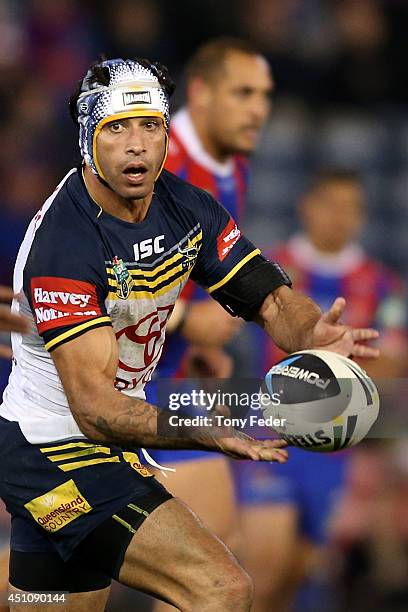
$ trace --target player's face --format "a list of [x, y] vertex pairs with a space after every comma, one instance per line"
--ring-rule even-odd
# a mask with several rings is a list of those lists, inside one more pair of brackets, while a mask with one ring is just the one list
[[306, 232], [313, 244], [321, 251], [334, 253], [338, 252], [343, 248], [359, 234], [363, 220], [364, 196], [362, 188], [355, 182], [338, 181], [324, 184], [318, 188], [304, 200], [302, 208], [302, 216]]
[[141, 199], [153, 193], [154, 183], [161, 166], [165, 153], [165, 131], [163, 123], [159, 117], [142, 117], [118, 120], [107, 123], [102, 129], [97, 138], [97, 156], [99, 165], [108, 184], [117, 194], [126, 199]]
[[267, 62], [263, 57], [237, 52], [231, 52], [226, 58], [223, 68], [206, 86], [208, 90], [206, 105], [208, 135], [221, 155], [229, 155], [238, 153], [249, 154], [256, 148], [261, 130], [270, 110], [270, 96], [273, 86], [272, 78]]

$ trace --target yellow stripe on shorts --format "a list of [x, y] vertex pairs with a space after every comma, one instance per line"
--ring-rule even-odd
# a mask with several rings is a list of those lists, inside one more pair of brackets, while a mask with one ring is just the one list
[[66, 464], [58, 465], [58, 468], [65, 472], [66, 472], [101, 463], [107, 463], [116, 462], [114, 463], [120, 462], [120, 458], [117, 456], [113, 457], [105, 458], [100, 458], [91, 460], [87, 460], [76, 462]]
[[52, 447], [45, 447], [38, 449], [43, 453], [52, 452], [54, 451], [63, 450], [71, 448], [82, 447], [94, 447], [95, 445], [94, 443], [82, 442], [77, 442], [73, 443], [69, 443], [56, 446]]
[[75, 451], [70, 453], [66, 453], [57, 455], [51, 455], [47, 457], [50, 461], [55, 462], [61, 461], [78, 457], [82, 457], [84, 456], [98, 453], [111, 454], [111, 449], [107, 447], [101, 446], [95, 446], [81, 450]]

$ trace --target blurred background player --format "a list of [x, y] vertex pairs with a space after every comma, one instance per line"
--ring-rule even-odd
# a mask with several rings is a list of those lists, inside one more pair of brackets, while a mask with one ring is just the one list
[[[1, 303], [11, 301], [14, 295], [12, 288], [0, 286], [0, 337], [7, 341], [9, 332], [14, 331], [22, 333], [28, 331], [28, 322], [20, 315], [11, 312], [11, 308]], [[4, 593], [7, 591], [8, 575], [8, 568], [9, 554], [8, 545], [0, 551], [0, 593]], [[0, 358], [6, 359], [11, 357], [11, 348], [5, 344], [0, 344]], [[8, 606], [3, 606], [0, 601], [0, 612], [5, 612], [9, 609]]]
[[[402, 284], [396, 274], [368, 256], [357, 241], [364, 223], [365, 194], [357, 173], [335, 168], [317, 174], [299, 202], [299, 215], [302, 231], [292, 236], [288, 242], [274, 250], [274, 255], [287, 269], [297, 286], [325, 308], [336, 294], [344, 296], [349, 307], [346, 317], [348, 323], [354, 325], [372, 325], [381, 331], [381, 356], [376, 364], [358, 360], [371, 376], [379, 379], [400, 377], [406, 368], [407, 346], [405, 329], [406, 309]], [[293, 601], [296, 590], [304, 577], [322, 567], [319, 551], [327, 540], [331, 515], [339, 502], [352, 451], [323, 455], [293, 448], [288, 464], [277, 469], [270, 465], [252, 467], [247, 462], [239, 462], [236, 472], [240, 502], [240, 518], [245, 540], [245, 564], [255, 583], [254, 612], [286, 611]], [[263, 363], [258, 364], [259, 372], [264, 372], [285, 355], [271, 342], [264, 342], [257, 333], [256, 345]], [[302, 609], [318, 610], [319, 594], [308, 592], [312, 600], [310, 609], [302, 597]]]
[[[186, 180], [210, 192], [236, 220], [241, 218], [247, 183], [247, 157], [256, 147], [260, 131], [268, 115], [270, 105], [269, 98], [272, 88], [272, 78], [266, 60], [244, 41], [220, 38], [207, 43], [194, 54], [187, 66], [187, 103], [174, 115], [171, 123], [169, 152], [166, 168]], [[165, 347], [157, 373], [158, 387], [163, 379], [197, 375], [224, 378], [232, 374], [232, 360], [221, 348], [234, 336], [242, 322], [234, 319], [192, 282], [189, 282], [178, 303], [172, 320], [173, 332], [167, 335]], [[192, 507], [209, 527], [230, 546], [236, 548], [236, 521], [234, 489], [228, 459], [199, 451], [185, 451], [177, 452], [155, 451], [154, 456], [159, 463], [176, 467], [176, 472], [169, 475], [165, 482], [169, 489]], [[149, 400], [155, 401], [156, 384], [154, 380], [147, 388]], [[209, 495], [208, 490], [217, 491], [217, 495]], [[188, 343], [193, 344], [187, 351]]]

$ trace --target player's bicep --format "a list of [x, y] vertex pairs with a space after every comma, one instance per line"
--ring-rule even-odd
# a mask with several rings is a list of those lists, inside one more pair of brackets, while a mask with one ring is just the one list
[[106, 395], [114, 392], [113, 385], [118, 363], [118, 348], [115, 334], [110, 326], [95, 328], [68, 342], [60, 345], [51, 353], [67, 397], [71, 410], [79, 425], [86, 412], [95, 410], [102, 398], [106, 398]]

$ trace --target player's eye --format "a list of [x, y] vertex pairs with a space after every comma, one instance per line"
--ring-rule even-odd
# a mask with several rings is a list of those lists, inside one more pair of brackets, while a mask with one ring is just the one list
[[150, 120], [145, 123], [145, 128], [150, 131], [152, 131], [158, 128], [159, 126], [159, 122], [155, 120]]
[[109, 125], [110, 131], [114, 133], [119, 133], [123, 131], [124, 127], [122, 123], [118, 122], [114, 122], [110, 124]]
[[254, 90], [250, 87], [243, 87], [236, 90], [237, 95], [242, 98], [246, 98], [250, 97], [253, 93]]

